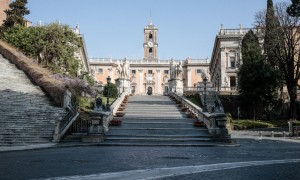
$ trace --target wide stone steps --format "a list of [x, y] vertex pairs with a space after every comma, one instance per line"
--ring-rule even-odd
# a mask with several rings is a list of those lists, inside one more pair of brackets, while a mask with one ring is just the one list
[[124, 111], [126, 116], [117, 119], [123, 120], [121, 126], [110, 126], [110, 130], [106, 135], [105, 141], [101, 145], [132, 146], [214, 146], [216, 145], [205, 127], [194, 127], [194, 119], [187, 118], [186, 113], [181, 111], [177, 104], [170, 100], [170, 98], [166, 96], [131, 96], [127, 106]]
[[0, 128], [0, 146], [10, 146], [37, 143], [50, 143], [53, 137], [54, 127], [55, 121], [65, 116], [66, 114], [66, 110], [59, 107], [55, 107], [52, 100], [48, 97], [45, 94], [40, 87], [36, 85], [30, 80], [26, 74], [0, 55]]

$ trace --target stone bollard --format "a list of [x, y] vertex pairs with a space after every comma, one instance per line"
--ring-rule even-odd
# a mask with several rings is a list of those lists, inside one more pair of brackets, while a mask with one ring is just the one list
[[286, 136], [286, 132], [284, 130], [283, 132], [283, 138], [287, 137]]
[[274, 133], [275, 132], [271, 131], [271, 137], [274, 138]]
[[259, 138], [262, 138], [262, 131], [259, 131]]

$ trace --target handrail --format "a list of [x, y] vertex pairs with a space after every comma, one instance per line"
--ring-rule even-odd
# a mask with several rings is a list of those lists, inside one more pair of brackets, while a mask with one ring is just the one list
[[57, 120], [55, 123], [55, 131], [53, 137], [53, 142], [59, 142], [60, 140], [64, 135], [67, 131], [68, 129], [77, 118], [79, 115], [79, 113], [77, 111], [77, 105], [76, 98], [74, 97], [71, 98], [70, 106], [66, 107], [67, 110], [68, 108], [68, 112], [61, 120]]
[[110, 107], [111, 111], [107, 113], [105, 113], [105, 118], [103, 119], [103, 123], [104, 131], [105, 133], [109, 131], [109, 124], [110, 122], [113, 118], [120, 106], [123, 101], [124, 101], [126, 94], [124, 91], [113, 103]]
[[228, 134], [228, 130], [226, 126], [227, 121], [225, 113], [219, 112], [204, 112], [202, 108], [196, 105], [185, 98], [173, 92], [169, 94], [169, 95], [173, 97], [178, 101], [182, 103], [183, 107], [187, 107], [190, 112], [194, 113], [199, 121], [203, 121], [209, 132], [211, 134], [217, 137], [224, 136], [224, 135], [227, 136]]

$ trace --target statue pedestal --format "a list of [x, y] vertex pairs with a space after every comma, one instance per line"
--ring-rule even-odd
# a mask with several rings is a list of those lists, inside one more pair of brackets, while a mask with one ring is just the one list
[[124, 78], [119, 78], [115, 80], [117, 88], [118, 88], [119, 92], [120, 93], [121, 93], [125, 92], [127, 96], [128, 95], [130, 94], [130, 79]]
[[103, 115], [102, 111], [95, 111], [94, 109], [94, 111], [90, 113], [90, 118], [92, 122], [92, 124], [89, 128], [89, 131], [88, 136], [82, 138], [82, 142], [102, 142], [104, 139], [104, 134], [103, 119]]
[[172, 91], [170, 92], [175, 92], [181, 94], [183, 94], [183, 81], [182, 79], [178, 79], [172, 78], [174, 79], [170, 79], [169, 82], [169, 87], [170, 85], [169, 89]]

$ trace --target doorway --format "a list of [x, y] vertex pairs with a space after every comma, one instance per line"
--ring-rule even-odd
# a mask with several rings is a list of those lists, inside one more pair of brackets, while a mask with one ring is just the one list
[[152, 87], [149, 86], [147, 89], [147, 93], [148, 95], [152, 95]]

